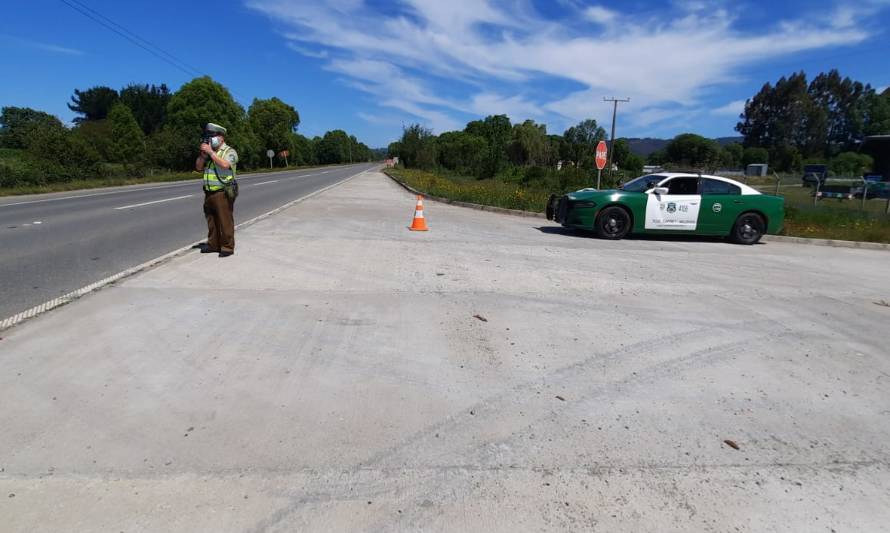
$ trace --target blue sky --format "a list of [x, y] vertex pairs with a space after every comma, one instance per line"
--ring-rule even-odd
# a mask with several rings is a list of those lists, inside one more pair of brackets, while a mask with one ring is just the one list
[[[631, 97], [620, 113], [618, 136], [670, 137], [687, 130], [714, 137], [731, 135], [742, 104], [766, 82], [803, 68], [809, 75], [832, 68], [879, 88], [890, 86], [890, 0], [837, 1], [833, 0], [749, 1], [700, 0], [599, 2], [580, 0], [237, 0], [216, 2], [78, 0], [226, 85], [246, 108], [254, 97], [278, 96], [300, 110], [302, 133], [313, 136], [338, 127], [349, 131], [371, 146], [384, 146], [399, 136], [403, 124], [421, 122], [438, 132], [462, 127], [468, 120], [506, 112], [515, 121], [529, 118], [545, 123], [554, 134], [585, 118], [594, 118], [608, 127], [612, 108], [602, 101], [604, 96]], [[69, 122], [74, 116], [65, 105], [74, 89], [106, 84], [117, 89], [132, 82], [167, 83], [173, 90], [193, 77], [146, 52], [57, 0], [6, 0], [0, 19], [0, 106], [28, 106], [48, 111]]]

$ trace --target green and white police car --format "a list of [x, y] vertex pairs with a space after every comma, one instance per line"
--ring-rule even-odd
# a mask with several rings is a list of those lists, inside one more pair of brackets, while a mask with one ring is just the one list
[[728, 237], [734, 242], [748, 245], [757, 243], [765, 233], [779, 233], [784, 221], [784, 198], [765, 194], [747, 185], [724, 177], [689, 173], [660, 173], [639, 177], [614, 190], [585, 189], [562, 196], [552, 195], [546, 209], [548, 218], [567, 227], [594, 231], [599, 237], [607, 239], [620, 239], [630, 234], [659, 234], [668, 235], [687, 234]]

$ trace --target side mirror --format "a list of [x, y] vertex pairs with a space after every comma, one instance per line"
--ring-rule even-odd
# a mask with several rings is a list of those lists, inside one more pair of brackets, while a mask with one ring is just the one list
[[661, 196], [659, 195], [664, 195], [668, 194], [669, 190], [667, 187], [657, 187], [653, 189], [652, 188], [652, 193]]

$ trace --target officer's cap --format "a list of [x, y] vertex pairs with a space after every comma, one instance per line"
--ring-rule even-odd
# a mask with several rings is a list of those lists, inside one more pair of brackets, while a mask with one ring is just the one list
[[205, 127], [205, 131], [209, 133], [219, 133], [224, 135], [227, 134], [227, 129], [219, 125], [212, 123], [207, 123]]

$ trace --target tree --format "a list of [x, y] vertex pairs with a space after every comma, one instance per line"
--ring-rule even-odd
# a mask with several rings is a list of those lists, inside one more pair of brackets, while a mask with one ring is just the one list
[[[462, 175], [481, 177], [488, 152], [487, 140], [483, 137], [462, 131], [442, 133], [437, 140], [438, 163], [443, 167]], [[395, 149], [400, 149], [401, 143], [394, 143], [400, 145]]]
[[866, 96], [867, 116], [865, 128], [865, 135], [879, 135], [890, 134], [890, 89], [886, 89], [882, 94], [872, 93]]
[[539, 166], [545, 164], [548, 158], [550, 148], [546, 130], [546, 125], [538, 124], [531, 120], [526, 120], [525, 122], [513, 126], [513, 139], [509, 146], [510, 159], [515, 164], [522, 166]]
[[503, 170], [507, 162], [507, 149], [512, 137], [512, 126], [509, 117], [505, 115], [490, 115], [483, 120], [470, 122], [464, 132], [482, 137], [486, 140], [487, 152], [480, 177], [485, 178], [493, 177]]
[[744, 149], [743, 155], [741, 161], [744, 168], [752, 164], [769, 164], [769, 152], [765, 148], [755, 147], [749, 147]]
[[625, 168], [625, 164], [628, 158], [631, 154], [630, 145], [627, 139], [620, 138], [615, 140], [611, 148], [612, 152], [612, 159], [614, 164], [618, 166], [618, 168]]
[[642, 173], [645, 162], [643, 158], [633, 153], [629, 153], [625, 158], [620, 166], [621, 169], [626, 171], [632, 175], [639, 175]]
[[225, 87], [206, 76], [196, 78], [182, 86], [170, 99], [167, 108], [166, 128], [171, 128], [176, 131], [170, 137], [180, 141], [189, 140], [190, 148], [177, 142], [177, 146], [173, 147], [178, 153], [176, 167], [186, 169], [192, 167], [197, 153], [201, 133], [206, 123], [213, 122], [227, 128], [226, 141], [239, 152], [239, 169], [244, 165], [250, 166], [263, 155], [257, 147], [258, 143], [252, 130], [246, 122], [244, 109], [237, 103]]
[[833, 173], [840, 176], [854, 177], [858, 177], [871, 170], [874, 164], [874, 160], [871, 156], [854, 152], [844, 152], [835, 157], [831, 162], [829, 166]]
[[172, 95], [164, 83], [159, 86], [143, 84], [132, 84], [120, 90], [120, 102], [128, 107], [145, 135], [149, 135], [160, 129], [165, 120], [167, 107]]
[[802, 71], [787, 78], [782, 77], [774, 87], [767, 82], [755, 97], [747, 102], [739, 124], [735, 127], [744, 137], [744, 147], [765, 147], [773, 156], [779, 147], [792, 146], [818, 146], [821, 142], [821, 120], [809, 95], [806, 75]]
[[248, 120], [260, 143], [263, 147], [277, 151], [288, 148], [291, 140], [291, 134], [295, 133], [300, 122], [300, 118], [296, 109], [277, 98], [274, 97], [266, 100], [254, 99], [248, 110]]
[[717, 142], [695, 134], [687, 133], [676, 136], [665, 148], [668, 161], [676, 165], [705, 169], [714, 168], [719, 165], [721, 148]]
[[61, 121], [57, 118], [47, 113], [29, 108], [11, 107], [3, 107], [0, 111], [0, 147], [20, 149], [26, 148], [28, 144], [28, 137], [32, 129], [37, 126], [48, 126], [56, 128], [63, 128]]
[[437, 160], [437, 154], [436, 139], [430, 130], [418, 124], [414, 124], [405, 128], [398, 147], [399, 151], [398, 156], [406, 168], [415, 168], [430, 169], [434, 168]]
[[145, 152], [145, 140], [143, 132], [129, 108], [120, 102], [111, 107], [108, 117], [113, 139], [109, 150], [110, 162], [123, 163], [127, 168], [140, 165], [144, 162]]
[[744, 147], [739, 143], [734, 142], [722, 147], [725, 154], [725, 166], [735, 169], [741, 167], [744, 154]]
[[75, 124], [85, 121], [100, 120], [107, 118], [109, 112], [113, 105], [118, 102], [119, 96], [116, 90], [105, 86], [98, 86], [82, 91], [75, 89], [74, 94], [71, 98], [71, 103], [67, 104], [70, 110], [83, 115], [74, 119]]
[[564, 132], [564, 158], [571, 160], [578, 168], [582, 167], [593, 168], [595, 159], [595, 152], [597, 144], [601, 141], [605, 139], [605, 130], [597, 125], [596, 121], [592, 119], [587, 119], [575, 126], [571, 127]]

